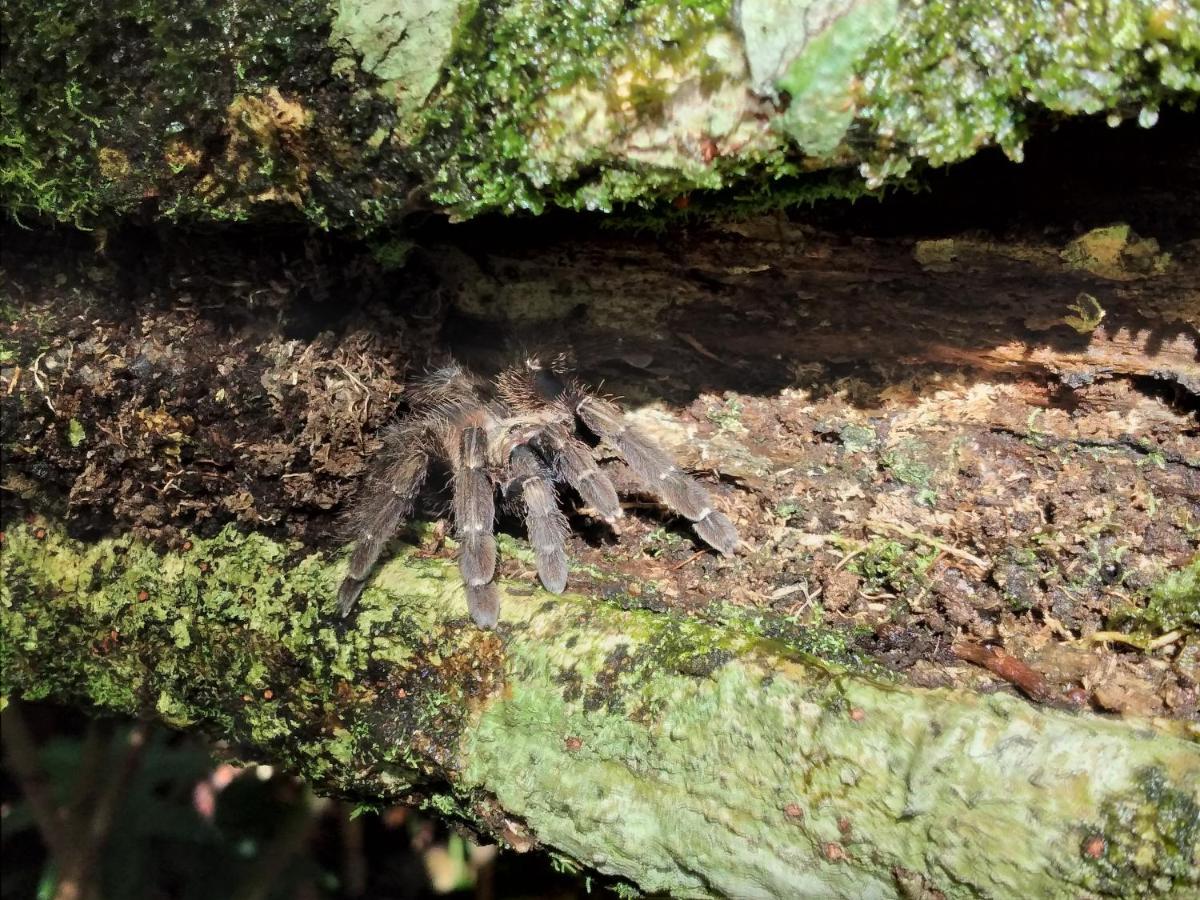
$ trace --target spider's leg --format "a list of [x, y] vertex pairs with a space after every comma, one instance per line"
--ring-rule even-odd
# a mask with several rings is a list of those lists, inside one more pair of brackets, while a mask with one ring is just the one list
[[598, 467], [589, 448], [582, 442], [564, 430], [556, 429], [548, 434], [545, 449], [553, 460], [557, 471], [606, 522], [612, 524], [623, 515], [617, 492], [608, 477]]
[[586, 426], [617, 449], [640, 481], [668, 505], [692, 521], [694, 529], [703, 540], [724, 555], [733, 555], [740, 541], [735, 528], [728, 518], [713, 507], [711, 495], [701, 484], [683, 471], [670, 456], [639, 432], [625, 423], [619, 409], [609, 401], [587, 394], [576, 397], [575, 410]]
[[534, 549], [538, 572], [544, 587], [553, 594], [562, 593], [567, 581], [567, 562], [563, 543], [569, 530], [567, 518], [559, 508], [553, 484], [535, 453], [526, 446], [520, 444], [510, 453], [510, 464], [513, 476], [513, 486], [520, 486], [525, 506], [525, 518], [530, 540]]
[[457, 534], [461, 546], [459, 564], [461, 575], [465, 584], [469, 610], [474, 621], [482, 627], [491, 628], [497, 624], [499, 612], [499, 596], [493, 581], [496, 563], [496, 549], [493, 534], [494, 507], [493, 486], [486, 469], [487, 451], [487, 436], [484, 428], [470, 424], [462, 430], [454, 482], [454, 515]]
[[352, 514], [353, 527], [358, 536], [350, 561], [348, 573], [339, 587], [338, 598], [339, 614], [344, 617], [348, 614], [361, 593], [367, 577], [375, 565], [384, 547], [402, 521], [409, 515], [425, 478], [429, 461], [427, 453], [423, 449], [407, 450], [384, 469], [382, 473], [368, 482], [367, 489], [368, 493], [363, 505]]

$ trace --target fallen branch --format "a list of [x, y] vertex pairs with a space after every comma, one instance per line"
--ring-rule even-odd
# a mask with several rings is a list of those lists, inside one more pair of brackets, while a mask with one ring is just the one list
[[622, 609], [596, 598], [505, 593], [500, 630], [486, 633], [469, 626], [454, 569], [443, 561], [401, 557], [382, 570], [345, 626], [332, 614], [341, 565], [234, 529], [166, 555], [129, 539], [78, 544], [52, 525], [9, 529], [3, 556], [3, 692], [90, 704], [220, 734], [307, 778], [319, 791], [385, 802], [438, 791], [436, 807], [517, 848], [541, 844], [594, 868], [679, 897], [897, 897], [916, 884], [949, 897], [1009, 896], [1070, 897], [1133, 886], [1146, 895], [1200, 886], [1190, 814], [1200, 803], [1200, 749], [1194, 727], [1120, 721], [1038, 708], [1010, 696], [902, 688], [828, 667], [745, 624], [717, 628], [674, 614]]

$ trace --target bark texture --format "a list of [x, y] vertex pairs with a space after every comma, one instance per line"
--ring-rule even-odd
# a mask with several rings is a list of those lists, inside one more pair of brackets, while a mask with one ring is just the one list
[[443, 563], [404, 558], [385, 567], [347, 630], [333, 616], [340, 564], [232, 530], [166, 554], [126, 539], [77, 544], [52, 526], [22, 525], [4, 534], [2, 687], [6, 694], [78, 702], [213, 731], [302, 773], [320, 789], [385, 799], [423, 790], [437, 809], [466, 819], [520, 850], [539, 844], [647, 889], [694, 897], [896, 897], [936, 891], [947, 897], [1010, 896], [1077, 897], [1082, 892], [1161, 897], [1200, 886], [1200, 750], [1193, 729], [1076, 716], [1005, 697], [906, 689], [828, 667], [746, 626], [724, 628], [576, 597], [505, 590], [502, 629], [491, 634], [467, 624], [455, 572]]
[[593, 210], [679, 198], [695, 190], [730, 189], [724, 205], [778, 206], [822, 195], [852, 196], [905, 178], [915, 166], [948, 164], [996, 144], [1015, 160], [1040, 119], [1100, 114], [1150, 127], [1165, 104], [1193, 108], [1200, 89], [1200, 8], [1188, 2], [972, 3], [821, 0], [716, 0], [698, 4], [601, 2], [574, 5], [536, 0], [494, 2], [367, 0], [298, 3], [125, 0], [110, 4], [14, 0], [4, 5], [3, 80], [0, 90], [0, 199], [13, 215], [83, 222], [147, 215], [188, 222], [290, 217], [318, 225], [370, 230], [430, 205], [465, 218], [486, 210], [542, 210], [548, 203]]

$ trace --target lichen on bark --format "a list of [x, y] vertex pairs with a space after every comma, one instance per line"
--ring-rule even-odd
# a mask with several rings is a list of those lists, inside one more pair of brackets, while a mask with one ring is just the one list
[[450, 783], [440, 806], [507, 841], [534, 841], [598, 869], [674, 895], [896, 897], [914, 880], [951, 898], [990, 895], [1073, 897], [1090, 889], [1156, 896], [1200, 886], [1197, 823], [1200, 747], [1187, 727], [1111, 721], [1037, 709], [1014, 698], [900, 688], [818, 662], [779, 642], [666, 614], [621, 609], [592, 598], [506, 592], [503, 626], [492, 634], [468, 626], [450, 566], [408, 555], [385, 566], [348, 626], [331, 620], [339, 563], [233, 529], [165, 552], [124, 538], [80, 544], [53, 524], [12, 527], [4, 536], [0, 683], [5, 694], [84, 702], [216, 732], [305, 775], [321, 790], [380, 799]]

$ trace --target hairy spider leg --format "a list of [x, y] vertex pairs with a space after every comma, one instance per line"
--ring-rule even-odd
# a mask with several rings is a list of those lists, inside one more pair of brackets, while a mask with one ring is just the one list
[[487, 432], [485, 426], [474, 424], [462, 428], [454, 475], [454, 514], [456, 531], [460, 544], [459, 567], [465, 586], [470, 614], [480, 627], [491, 628], [497, 624], [499, 613], [499, 594], [493, 582], [496, 564], [496, 547], [492, 529], [495, 514], [492, 482], [487, 471]]
[[523, 367], [508, 370], [497, 379], [498, 390], [505, 403], [518, 409], [531, 410], [539, 407], [552, 411], [557, 421], [545, 422], [532, 443], [553, 468], [556, 474], [566, 480], [601, 518], [612, 525], [623, 515], [617, 493], [609, 478], [599, 469], [588, 446], [575, 436], [576, 414], [568, 398], [568, 386], [555, 367], [565, 364], [561, 357], [555, 359], [547, 369], [537, 358], [528, 358]]
[[567, 518], [559, 507], [553, 483], [537, 455], [525, 445], [518, 445], [510, 453], [510, 465], [513, 477], [511, 487], [520, 486], [525, 507], [525, 518], [530, 541], [533, 546], [538, 572], [543, 585], [548, 591], [557, 594], [564, 590], [568, 574], [564, 543], [569, 530]]
[[580, 391], [573, 392], [574, 408], [585, 425], [600, 437], [610, 442], [621, 454], [638, 480], [667, 504], [690, 520], [696, 532], [704, 541], [724, 555], [733, 555], [740, 542], [736, 530], [726, 516], [712, 507], [712, 497], [702, 485], [683, 471], [669, 456], [636, 430], [625, 423], [618, 408], [612, 403]]
[[[429, 456], [421, 446], [402, 446], [401, 454], [383, 469], [380, 475], [368, 482], [368, 497], [365, 503], [352, 517], [353, 528], [358, 537], [350, 562], [348, 573], [338, 588], [338, 609], [342, 618], [348, 614], [363, 590], [366, 579], [375, 565], [383, 549], [403, 520], [409, 516], [428, 471]], [[401, 441], [398, 433], [390, 437], [389, 442]]]
[[576, 491], [589, 506], [606, 522], [613, 525], [623, 514], [618, 495], [611, 481], [598, 467], [589, 447], [573, 435], [561, 428], [546, 429], [539, 445], [544, 448], [546, 456], [553, 461], [556, 470]]

